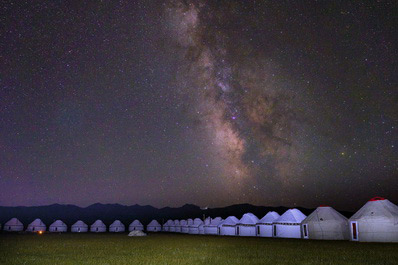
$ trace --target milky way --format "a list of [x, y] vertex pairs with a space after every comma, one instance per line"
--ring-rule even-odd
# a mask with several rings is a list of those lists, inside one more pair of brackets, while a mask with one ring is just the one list
[[300, 129], [305, 123], [305, 117], [298, 117], [300, 105], [296, 102], [301, 88], [286, 84], [272, 73], [272, 68], [276, 66], [272, 59], [254, 52], [251, 44], [229, 36], [224, 28], [236, 25], [232, 7], [226, 5], [222, 10], [209, 10], [204, 4], [194, 1], [188, 2], [174, 1], [166, 9], [168, 21], [167, 28], [184, 57], [183, 67], [177, 78], [177, 84], [182, 93], [189, 93], [193, 111], [192, 115], [197, 116], [208, 135], [209, 142], [216, 153], [223, 169], [222, 177], [230, 190], [232, 186], [240, 191], [250, 185], [268, 192], [263, 197], [272, 197], [274, 192], [282, 190], [285, 185], [296, 184], [294, 178], [300, 178], [304, 143], [300, 138]]
[[394, 18], [397, 5], [396, 0], [368, 4], [357, 1], [296, 1], [178, 0], [156, 1], [137, 0], [133, 1], [105, 1], [70, 4], [60, 1], [22, 2], [3, 2], [0, 7], [5, 16], [0, 20], [5, 33], [0, 35], [0, 205], [40, 205], [54, 203], [70, 203], [84, 206], [94, 203], [150, 204], [156, 206], [178, 206], [188, 203], [211, 207], [242, 203], [313, 207], [319, 204], [330, 204], [339, 209], [354, 210], [369, 198], [378, 195], [397, 201], [398, 158], [397, 154], [398, 100], [396, 67], [397, 55]]

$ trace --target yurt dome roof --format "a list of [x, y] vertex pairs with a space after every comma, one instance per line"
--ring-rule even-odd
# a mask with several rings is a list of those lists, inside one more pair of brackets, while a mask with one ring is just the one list
[[245, 213], [239, 221], [238, 224], [250, 224], [254, 225], [258, 223], [259, 221], [259, 220], [254, 214], [250, 213], [246, 213], [246, 215]]
[[280, 216], [277, 212], [273, 211], [271, 211], [267, 213], [264, 217], [259, 220], [259, 223], [271, 223], [280, 217]]
[[278, 223], [301, 223], [306, 217], [300, 210], [296, 209], [289, 209], [282, 215], [277, 219], [273, 222]]

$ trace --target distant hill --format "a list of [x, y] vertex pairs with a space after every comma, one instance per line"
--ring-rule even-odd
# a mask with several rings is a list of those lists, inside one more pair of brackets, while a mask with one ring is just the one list
[[[145, 225], [149, 223], [152, 219], [157, 219], [161, 224], [169, 219], [179, 219], [211, 217], [213, 218], [219, 216], [223, 218], [233, 215], [239, 218], [245, 213], [250, 212], [261, 218], [269, 211], [275, 211], [282, 215], [289, 207], [276, 207], [256, 206], [249, 204], [242, 204], [227, 206], [228, 207], [202, 209], [195, 205], [189, 204], [176, 208], [167, 207], [159, 209], [148, 205], [144, 206], [136, 205], [128, 206], [117, 204], [103, 204], [97, 203], [84, 208], [73, 205], [66, 205], [54, 204], [46, 206], [18, 207], [4, 207], [0, 206], [0, 223], [3, 224], [11, 218], [16, 217], [26, 226], [36, 218], [40, 218], [48, 226], [57, 219], [61, 219], [69, 226], [78, 220], [82, 220], [88, 225], [92, 224], [95, 220], [100, 219], [108, 226], [115, 220], [118, 219], [128, 226], [133, 220], [138, 219]], [[296, 207], [308, 216], [314, 209], [311, 209]], [[349, 212], [340, 212], [348, 218], [353, 214]]]

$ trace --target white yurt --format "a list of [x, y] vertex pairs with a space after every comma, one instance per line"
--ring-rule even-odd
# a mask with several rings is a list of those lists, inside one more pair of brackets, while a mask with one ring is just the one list
[[196, 218], [192, 221], [194, 222], [190, 225], [189, 226], [189, 232], [187, 233], [192, 234], [199, 234], [199, 226], [202, 225], [203, 225], [203, 221], [199, 218]]
[[259, 221], [259, 220], [254, 214], [250, 213], [245, 213], [236, 225], [236, 234], [239, 236], [257, 236], [256, 225]]
[[380, 197], [375, 197], [370, 200], [349, 219], [350, 235], [350, 240], [354, 241], [371, 242], [398, 242], [398, 206], [394, 204], [387, 199]]
[[162, 229], [161, 225], [159, 224], [157, 220], [152, 220], [147, 226], [147, 231], [152, 232], [160, 232]]
[[217, 235], [218, 233], [218, 225], [224, 220], [220, 217], [217, 217], [213, 219], [212, 218], [209, 224], [205, 224], [204, 227], [204, 233], [206, 234], [210, 234]]
[[188, 233], [189, 227], [188, 229], [187, 220], [180, 220], [180, 232], [183, 233]]
[[347, 218], [329, 206], [321, 205], [313, 212], [301, 222], [302, 235], [304, 239], [334, 240], [349, 240], [349, 229], [348, 222]]
[[94, 232], [98, 233], [102, 232], [106, 232], [106, 225], [100, 220], [96, 220], [90, 227], [90, 232]]
[[168, 220], [163, 226], [163, 231], [168, 232], [170, 232], [171, 226], [174, 226], [174, 221], [172, 220]]
[[193, 219], [187, 219], [186, 223], [183, 227], [182, 225], [182, 233], [189, 233], [189, 228], [192, 224], [193, 226]]
[[174, 221], [172, 220], [168, 220], [167, 224], [168, 222], [168, 232], [173, 232], [173, 229], [175, 232], [175, 228]]
[[129, 226], [129, 231], [143, 231], [144, 229], [143, 225], [142, 224], [139, 220], [134, 220]]
[[12, 218], [4, 224], [3, 230], [5, 231], [14, 232], [23, 231], [23, 224], [16, 218]]
[[88, 232], [88, 225], [83, 222], [83, 221], [80, 220], [78, 221], [71, 226], [71, 232], [75, 232], [79, 233], [82, 232], [80, 233]]
[[177, 230], [177, 226], [179, 226], [179, 220], [174, 220], [173, 223], [174, 224], [170, 226], [170, 232], [176, 232]]
[[202, 225], [199, 225], [198, 230], [199, 228], [199, 234], [204, 234], [204, 224], [200, 224]]
[[280, 215], [274, 211], [270, 211], [261, 219], [258, 222], [256, 226], [257, 228], [257, 236], [264, 237], [270, 237], [274, 236], [272, 234], [273, 229], [272, 228], [272, 224], [274, 221], [280, 217]]
[[125, 225], [119, 220], [115, 220], [109, 227], [109, 232], [125, 232]]
[[290, 238], [301, 238], [301, 230], [300, 225], [301, 223], [306, 217], [300, 210], [296, 209], [290, 209], [286, 211], [286, 212], [273, 222], [273, 237]]
[[40, 220], [42, 219], [36, 219], [31, 223], [29, 224], [27, 230], [25, 231], [31, 232], [35, 232], [42, 231], [42, 232], [46, 231], [46, 225]]
[[240, 221], [234, 216], [229, 216], [223, 221], [219, 223], [218, 228], [218, 234], [221, 235], [228, 235], [232, 236], [236, 235], [236, 224]]
[[64, 222], [60, 220], [57, 220], [49, 226], [49, 232], [67, 232], [67, 226]]
[[165, 232], [167, 231], [168, 233], [169, 227], [169, 226], [167, 222], [163, 224], [162, 227], [162, 231]]

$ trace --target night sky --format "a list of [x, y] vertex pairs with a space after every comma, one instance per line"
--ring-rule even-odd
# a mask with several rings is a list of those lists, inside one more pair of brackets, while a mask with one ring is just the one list
[[95, 202], [163, 206], [180, 206], [186, 203], [212, 207], [243, 203], [270, 206], [294, 206], [315, 207], [320, 204], [327, 204], [342, 210], [356, 210], [372, 196], [383, 196], [398, 203], [398, 148], [397, 1], [256, 1], [218, 0], [124, 1], [0, 1], [0, 206], [63, 204], [89, 205]]

